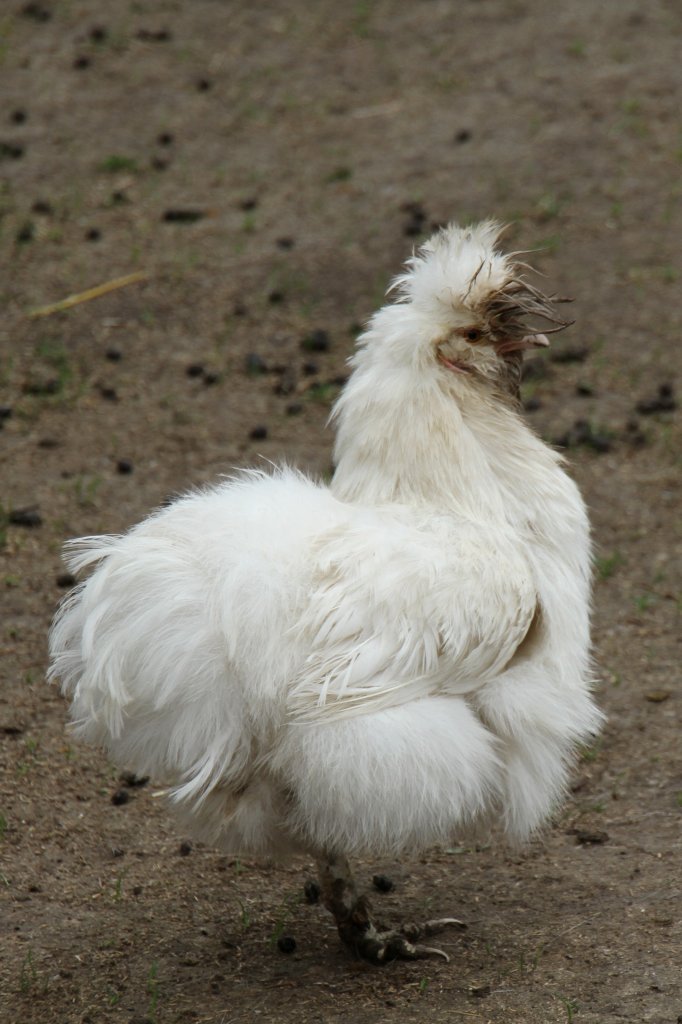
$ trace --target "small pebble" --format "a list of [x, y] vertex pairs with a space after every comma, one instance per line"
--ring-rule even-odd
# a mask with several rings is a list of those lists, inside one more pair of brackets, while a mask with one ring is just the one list
[[110, 386], [106, 385], [100, 385], [98, 389], [101, 397], [108, 401], [114, 402], [118, 402], [118, 395], [116, 389]]
[[284, 250], [291, 250], [294, 246], [294, 241], [292, 238], [284, 236], [286, 237], [281, 237], [276, 240], [276, 243], [278, 247]]
[[245, 361], [245, 369], [247, 373], [252, 376], [262, 375], [267, 372], [267, 365], [261, 356], [258, 353], [252, 352], [247, 354]]
[[174, 137], [172, 133], [166, 132], [162, 132], [157, 138], [157, 144], [166, 147], [172, 145], [174, 141]]
[[203, 375], [205, 371], [204, 365], [198, 363], [194, 363], [188, 365], [185, 370], [186, 375], [191, 378], [195, 378], [199, 377]]
[[94, 227], [89, 229], [86, 233], [86, 240], [91, 241], [97, 241], [101, 239], [101, 229]]
[[119, 349], [112, 347], [106, 348], [105, 355], [106, 359], [111, 362], [120, 362], [123, 357], [122, 353]]
[[118, 473], [122, 475], [127, 475], [132, 474], [133, 470], [133, 463], [129, 460], [124, 458], [117, 460], [116, 467]]
[[459, 130], [455, 135], [454, 140], [457, 144], [462, 144], [471, 140], [472, 134], [469, 129], [464, 128]]
[[645, 695], [646, 700], [653, 703], [662, 703], [668, 700], [671, 695], [671, 691], [663, 689], [648, 691]]
[[212, 85], [211, 81], [206, 78], [199, 78], [196, 84], [197, 90], [201, 92], [205, 92], [211, 89]]
[[288, 954], [292, 954], [296, 949], [296, 940], [291, 936], [282, 936], [278, 939], [277, 946], [281, 953]]
[[250, 432], [249, 436], [251, 440], [262, 440], [268, 437], [268, 430], [266, 426], [260, 425], [253, 428]]
[[475, 998], [486, 998], [491, 992], [491, 984], [482, 984], [480, 985], [472, 985], [469, 989], [469, 994]]

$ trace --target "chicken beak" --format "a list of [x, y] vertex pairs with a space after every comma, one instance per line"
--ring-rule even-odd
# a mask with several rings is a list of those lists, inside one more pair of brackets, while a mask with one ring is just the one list
[[540, 333], [525, 336], [521, 338], [511, 338], [503, 339], [495, 343], [495, 348], [498, 354], [505, 356], [512, 353], [523, 351], [532, 348], [541, 348], [548, 347], [550, 343], [546, 335]]

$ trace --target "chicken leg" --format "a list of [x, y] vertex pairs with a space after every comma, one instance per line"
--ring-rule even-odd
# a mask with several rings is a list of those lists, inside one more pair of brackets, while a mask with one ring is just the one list
[[449, 960], [447, 954], [438, 948], [419, 944], [417, 940], [436, 934], [449, 926], [462, 930], [467, 926], [457, 919], [447, 918], [426, 921], [422, 924], [408, 924], [397, 930], [379, 930], [373, 920], [371, 904], [366, 895], [358, 896], [348, 860], [340, 855], [329, 854], [317, 860], [323, 904], [333, 915], [342, 941], [360, 957], [376, 965], [382, 965], [394, 959], [416, 960], [434, 956]]

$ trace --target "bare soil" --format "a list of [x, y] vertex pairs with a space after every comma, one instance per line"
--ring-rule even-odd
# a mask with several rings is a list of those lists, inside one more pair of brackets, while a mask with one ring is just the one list
[[[381, 0], [351, 3], [83, 0], [6, 0], [0, 11], [0, 197], [4, 262], [0, 431], [2, 512], [0, 754], [0, 1020], [3, 1024], [265, 1022], [468, 1022], [673, 1024], [682, 1020], [680, 652], [680, 418], [674, 397], [680, 345], [680, 9], [677, 1]], [[414, 863], [357, 865], [364, 883], [379, 869], [397, 884], [374, 900], [390, 922], [441, 911], [466, 918], [468, 932], [445, 938], [451, 962], [396, 963], [380, 971], [355, 962], [341, 949], [328, 914], [301, 897], [312, 866], [302, 860], [280, 868], [231, 859], [190, 841], [149, 784], [130, 787], [99, 752], [72, 744], [59, 691], [44, 684], [47, 624], [67, 587], [59, 549], [70, 535], [123, 530], [170, 494], [245, 464], [285, 459], [319, 475], [329, 472], [332, 437], [324, 424], [357, 332], [413, 245], [439, 222], [489, 216], [510, 222], [509, 246], [527, 250], [554, 287], [574, 295], [576, 325], [530, 366], [524, 387], [527, 415], [541, 435], [564, 446], [591, 509], [596, 543], [594, 634], [600, 701], [609, 718], [603, 735], [580, 759], [569, 803], [543, 837], [521, 852], [462, 839]], [[148, 277], [65, 312], [30, 319], [29, 311], [137, 270]], [[297, 941], [289, 955], [277, 948], [282, 935]]]

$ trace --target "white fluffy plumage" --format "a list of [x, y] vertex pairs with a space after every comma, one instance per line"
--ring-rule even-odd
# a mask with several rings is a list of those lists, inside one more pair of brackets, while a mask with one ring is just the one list
[[290, 470], [248, 472], [175, 501], [121, 536], [83, 538], [69, 544], [69, 566], [93, 571], [63, 604], [51, 632], [52, 676], [61, 678], [78, 735], [105, 748], [116, 762], [166, 782], [201, 836], [225, 849], [278, 857], [290, 851], [397, 854], [435, 844], [483, 820], [500, 819], [509, 834], [522, 840], [540, 826], [563, 794], [574, 749], [599, 727], [601, 717], [590, 696], [588, 638], [590, 550], [585, 507], [559, 456], [528, 429], [511, 394], [520, 352], [545, 340], [520, 320], [534, 313], [556, 324], [549, 301], [526, 282], [514, 260], [498, 251], [498, 226], [487, 222], [472, 229], [445, 228], [419, 251], [397, 282], [398, 299], [375, 314], [352, 360], [353, 373], [336, 406], [336, 470], [329, 488]]

